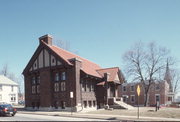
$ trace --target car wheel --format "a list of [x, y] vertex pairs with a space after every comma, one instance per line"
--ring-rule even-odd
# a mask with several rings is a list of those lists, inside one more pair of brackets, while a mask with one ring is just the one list
[[12, 114], [13, 117], [15, 114]]

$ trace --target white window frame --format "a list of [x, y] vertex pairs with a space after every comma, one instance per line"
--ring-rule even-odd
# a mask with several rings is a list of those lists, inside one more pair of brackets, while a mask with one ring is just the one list
[[40, 85], [37, 85], [37, 93], [40, 93]]
[[65, 82], [61, 82], [61, 91], [66, 91], [66, 86]]
[[54, 90], [55, 92], [59, 92], [59, 83], [54, 83]]
[[32, 87], [32, 94], [35, 94], [36, 92], [36, 86], [34, 84]]

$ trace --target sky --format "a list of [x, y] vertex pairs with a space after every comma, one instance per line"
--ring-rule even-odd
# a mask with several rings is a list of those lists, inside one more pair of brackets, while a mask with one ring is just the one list
[[145, 43], [154, 42], [171, 50], [171, 54], [179, 60], [180, 48], [180, 0], [0, 0], [0, 70], [4, 64], [8, 64], [11, 72], [18, 76], [20, 75], [38, 46], [39, 42], [38, 38], [46, 34], [52, 35], [54, 40], [63, 40], [69, 42], [71, 50], [78, 52], [79, 55], [96, 63], [104, 68], [117, 66], [124, 70], [124, 62], [122, 59], [123, 54], [130, 49], [135, 42], [141, 41]]

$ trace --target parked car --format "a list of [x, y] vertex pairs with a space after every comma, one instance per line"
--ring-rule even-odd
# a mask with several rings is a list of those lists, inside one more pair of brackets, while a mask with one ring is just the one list
[[13, 116], [15, 115], [17, 111], [15, 107], [14, 109], [11, 104], [0, 104], [0, 116], [10, 115]]

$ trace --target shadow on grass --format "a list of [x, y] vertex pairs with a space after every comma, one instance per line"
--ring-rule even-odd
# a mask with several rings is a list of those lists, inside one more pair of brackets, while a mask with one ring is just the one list
[[116, 117], [112, 117], [107, 119], [105, 120], [117, 120], [117, 118]]

